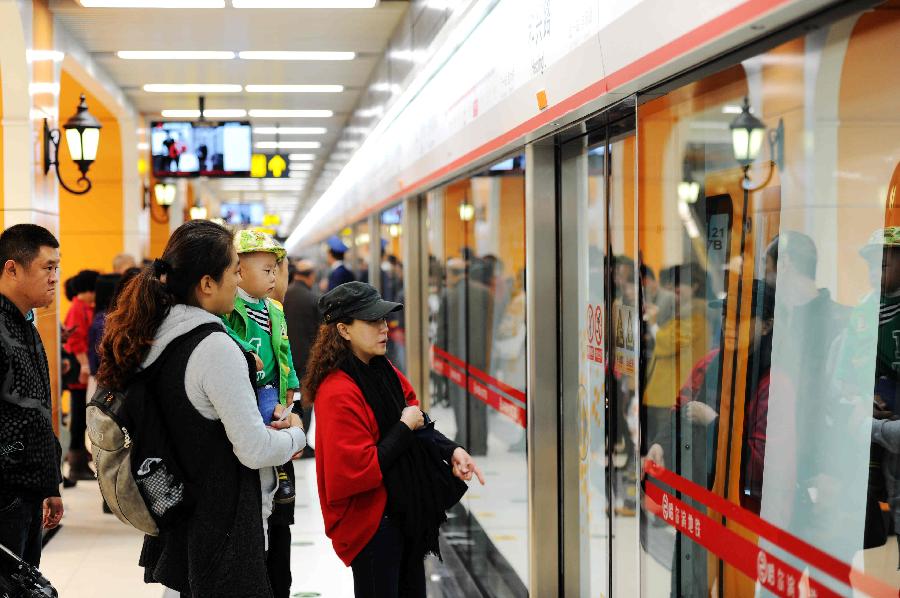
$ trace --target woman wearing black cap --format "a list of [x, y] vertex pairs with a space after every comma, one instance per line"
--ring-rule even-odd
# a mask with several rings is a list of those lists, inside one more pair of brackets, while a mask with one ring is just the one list
[[[467, 481], [474, 475], [484, 484], [480, 470], [466, 451], [429, 427], [409, 380], [385, 358], [388, 332], [387, 315], [403, 308], [401, 304], [384, 301], [373, 287], [359, 281], [338, 286], [318, 300], [324, 320], [311, 353], [302, 386], [303, 398], [314, 403], [317, 430], [316, 465], [320, 500], [326, 531], [339, 557], [353, 569], [355, 597], [425, 597], [424, 556], [429, 553], [439, 554], [438, 527], [446, 519], [444, 498], [434, 484], [428, 450], [435, 448], [457, 479]], [[428, 438], [412, 433], [428, 426]]]

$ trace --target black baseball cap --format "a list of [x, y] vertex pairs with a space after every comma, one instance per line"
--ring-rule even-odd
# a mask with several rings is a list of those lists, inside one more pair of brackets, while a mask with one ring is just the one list
[[318, 301], [318, 308], [326, 324], [347, 318], [369, 321], [381, 320], [390, 313], [403, 309], [403, 304], [383, 300], [375, 288], [366, 283], [355, 281], [340, 285], [323, 295]]

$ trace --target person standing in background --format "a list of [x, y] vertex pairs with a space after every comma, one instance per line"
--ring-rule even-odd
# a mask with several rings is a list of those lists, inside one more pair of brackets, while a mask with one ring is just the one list
[[113, 273], [121, 275], [130, 269], [136, 267], [137, 265], [135, 258], [130, 254], [126, 253], [122, 253], [115, 256], [112, 263]]
[[85, 446], [86, 418], [86, 397], [90, 368], [88, 357], [88, 335], [94, 312], [95, 288], [99, 273], [92, 270], [83, 270], [76, 275], [74, 284], [76, 296], [71, 304], [65, 320], [65, 327], [71, 331], [64, 347], [67, 352], [75, 356], [79, 366], [78, 380], [67, 387], [70, 392], [70, 442], [66, 460], [69, 466], [68, 476], [69, 481], [86, 480], [93, 480], [95, 476], [89, 465], [91, 458]]
[[42, 547], [41, 528], [51, 529], [58, 526], [63, 515], [63, 505], [59, 490], [61, 448], [52, 428], [51, 387], [47, 357], [37, 329], [33, 309], [50, 306], [56, 297], [60, 257], [58, 240], [43, 227], [30, 224], [19, 224], [9, 228], [0, 235], [0, 378], [0, 438], [4, 439], [0, 457], [0, 543], [35, 567], [39, 567]]
[[[286, 320], [294, 367], [300, 380], [304, 376], [311, 347], [316, 337], [321, 321], [321, 317], [317, 305], [318, 297], [314, 291], [316, 279], [316, 269], [314, 263], [306, 259], [302, 259], [297, 262], [295, 267], [294, 282], [290, 285], [284, 298], [284, 311]], [[311, 407], [304, 407], [302, 416], [305, 429], [310, 431]], [[304, 457], [311, 458], [315, 453], [308, 447], [304, 452]]]
[[326, 290], [329, 291], [342, 284], [356, 280], [353, 274], [344, 263], [345, 254], [348, 249], [338, 237], [332, 235], [327, 242], [329, 247], [328, 258], [330, 270]]

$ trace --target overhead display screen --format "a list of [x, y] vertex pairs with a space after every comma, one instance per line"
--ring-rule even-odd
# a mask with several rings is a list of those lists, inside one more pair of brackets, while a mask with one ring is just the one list
[[156, 178], [188, 176], [229, 177], [249, 175], [251, 163], [251, 128], [248, 122], [152, 122], [150, 135], [153, 173]]

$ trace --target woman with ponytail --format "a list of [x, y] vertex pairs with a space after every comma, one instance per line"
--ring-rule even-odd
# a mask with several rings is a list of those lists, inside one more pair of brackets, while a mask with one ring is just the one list
[[[401, 304], [383, 300], [374, 288], [360, 281], [342, 284], [320, 298], [319, 308], [324, 320], [311, 351], [302, 386], [303, 399], [314, 404], [316, 427], [315, 459], [319, 495], [326, 531], [338, 556], [353, 569], [355, 598], [425, 598], [424, 558], [428, 553], [439, 555], [438, 531], [445, 518], [446, 495], [436, 483], [432, 472], [436, 461], [429, 449], [434, 449], [459, 480], [468, 481], [474, 475], [484, 484], [482, 474], [466, 451], [436, 431], [421, 410], [410, 382], [385, 357], [388, 333], [387, 315], [403, 308]], [[458, 501], [461, 492], [450, 500]], [[428, 429], [415, 435], [414, 430]]]
[[145, 269], [123, 289], [107, 319], [105, 332], [100, 344], [101, 364], [98, 374], [99, 386], [123, 390], [135, 374], [148, 369], [150, 396], [158, 406], [176, 460], [183, 473], [188, 494], [196, 506], [188, 517], [154, 537], [146, 536], [140, 560], [147, 583], [161, 583], [188, 596], [272, 597], [266, 572], [264, 524], [275, 487], [274, 466], [286, 462], [306, 444], [298, 415], [265, 427], [259, 417], [253, 384], [255, 366], [226, 333], [219, 316], [231, 312], [241, 274], [230, 231], [207, 220], [186, 222], [173, 233], [161, 258]]

